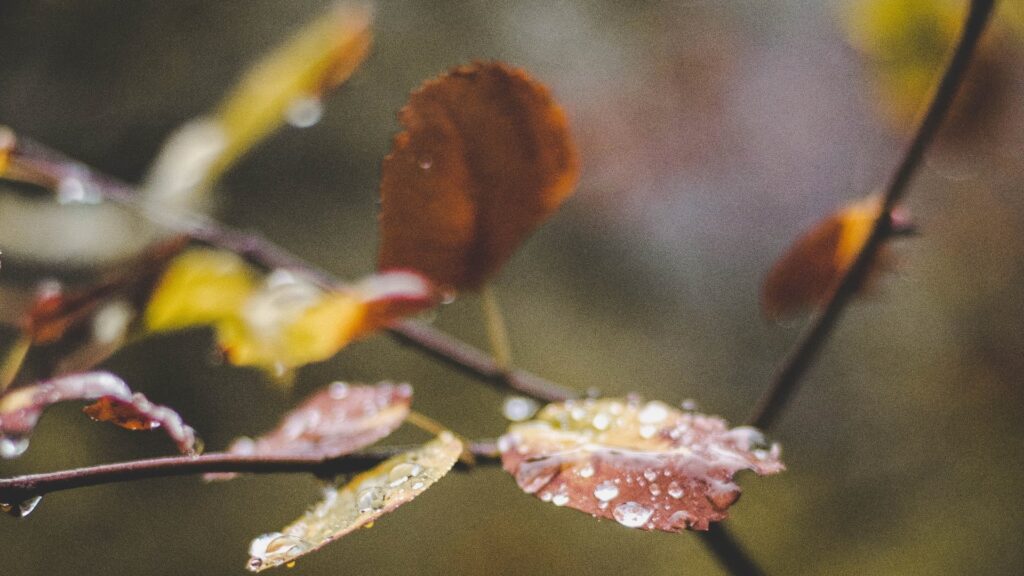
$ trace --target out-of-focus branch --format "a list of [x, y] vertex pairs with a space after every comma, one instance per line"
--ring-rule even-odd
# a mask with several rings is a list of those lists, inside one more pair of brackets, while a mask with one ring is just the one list
[[833, 290], [823, 309], [815, 318], [777, 370], [769, 387], [756, 406], [748, 420], [751, 425], [766, 430], [774, 424], [829, 337], [847, 305], [863, 282], [880, 248], [892, 232], [891, 211], [906, 193], [911, 180], [919, 168], [925, 151], [934, 138], [947, 114], [994, 8], [995, 0], [972, 0], [959, 40], [917, 130], [884, 188], [882, 203], [870, 234], [853, 262]]

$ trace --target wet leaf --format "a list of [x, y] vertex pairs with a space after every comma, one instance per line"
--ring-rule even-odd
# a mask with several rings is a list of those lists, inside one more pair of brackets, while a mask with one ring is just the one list
[[783, 471], [778, 444], [768, 444], [760, 432], [747, 426], [729, 429], [725, 421], [717, 417], [677, 410], [660, 402], [616, 399], [587, 400], [547, 405], [533, 421], [513, 425], [499, 443], [504, 469], [513, 475], [521, 489], [546, 501], [614, 520], [627, 527], [647, 530], [678, 531], [688, 528], [705, 531], [711, 522], [723, 520], [741, 492], [733, 477], [740, 470], [752, 470], [761, 476]]
[[[762, 287], [761, 302], [763, 312], [769, 318], [778, 319], [823, 304], [842, 276], [852, 263], [868, 237], [879, 210], [879, 198], [872, 196], [851, 204], [827, 217], [802, 236], [776, 261], [766, 277]], [[904, 234], [913, 229], [904, 210], [896, 209], [892, 215], [892, 226], [895, 233]], [[874, 264], [874, 271], [891, 269], [893, 265], [892, 257], [884, 245]], [[862, 288], [870, 285], [870, 280]]]
[[45, 409], [54, 404], [67, 401], [98, 401], [84, 410], [92, 417], [130, 429], [147, 429], [162, 428], [183, 453], [195, 452], [196, 438], [194, 430], [183, 422], [179, 415], [169, 408], [153, 404], [140, 393], [133, 394], [126, 384], [118, 377], [106, 372], [92, 372], [66, 376], [11, 390], [0, 397], [0, 456], [11, 458], [19, 456], [28, 447], [28, 438]]
[[578, 160], [565, 115], [544, 86], [521, 70], [497, 62], [466, 65], [421, 85], [398, 116], [405, 130], [395, 137], [391, 152], [382, 166], [379, 269], [417, 269], [445, 290], [478, 289], [504, 265], [520, 243], [571, 195], [578, 177]]
[[372, 17], [371, 11], [366, 5], [338, 5], [320, 18], [308, 24], [293, 37], [251, 68], [228, 95], [213, 116], [192, 121], [170, 137], [147, 178], [146, 190], [154, 199], [173, 201], [205, 190], [244, 154], [287, 121], [301, 126], [314, 123], [319, 114], [320, 99], [330, 90], [345, 82], [368, 55], [372, 36], [370, 28]]
[[[335, 382], [312, 396], [290, 412], [275, 429], [254, 439], [241, 438], [233, 442], [227, 451], [234, 454], [290, 457], [318, 457], [329, 458], [351, 453], [386, 437], [403, 423], [409, 413], [413, 389], [407, 384], [397, 385], [386, 381], [375, 385], [351, 385], [341, 382]], [[207, 480], [227, 480], [236, 475], [219, 473], [206, 475]]]
[[251, 571], [258, 571], [293, 562], [298, 558], [373, 522], [381, 516], [412, 500], [446, 474], [452, 468], [462, 449], [462, 444], [449, 433], [443, 433], [417, 450], [391, 458], [373, 469], [357, 476], [344, 487], [325, 489], [324, 499], [296, 521], [279, 532], [265, 534], [253, 540], [250, 546], [250, 559], [247, 566]]

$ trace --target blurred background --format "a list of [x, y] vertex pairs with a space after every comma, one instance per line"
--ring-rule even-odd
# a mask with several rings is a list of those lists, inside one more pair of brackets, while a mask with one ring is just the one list
[[[692, 397], [707, 412], [743, 421], [804, 321], [768, 324], [758, 309], [759, 282], [774, 259], [816, 219], [882, 185], [944, 59], [966, 2], [890, 0], [492, 2], [378, 2], [373, 54], [348, 84], [328, 97], [322, 121], [306, 129], [283, 129], [247, 156], [220, 182], [214, 213], [232, 225], [257, 231], [343, 278], [359, 278], [375, 267], [378, 168], [397, 128], [395, 113], [418, 82], [473, 59], [502, 59], [526, 68], [550, 86], [569, 113], [584, 163], [578, 194], [515, 257], [496, 283], [510, 327], [516, 364], [571, 387], [615, 396], [634, 391], [673, 403]], [[1021, 471], [1024, 463], [1024, 91], [1024, 11], [1019, 0], [1003, 1], [957, 109], [912, 187], [908, 205], [922, 233], [895, 246], [900, 265], [870, 296], [854, 304], [772, 437], [783, 444], [788, 473], [768, 478], [740, 477], [745, 493], [727, 524], [772, 574], [1019, 574], [1024, 563]], [[138, 181], [173, 128], [211, 109], [250, 63], [330, 5], [319, 1], [3, 0], [0, 4], [0, 123], [132, 183]], [[407, 507], [297, 563], [294, 574], [717, 574], [721, 571], [694, 535], [636, 532], [525, 496], [502, 471], [489, 468], [451, 475]], [[147, 481], [53, 494], [27, 519], [0, 518], [4, 576], [64, 574], [243, 574], [250, 538], [282, 527], [318, 498], [318, 484], [305, 476], [262, 476], [211, 486], [192, 478]], [[333, 360], [301, 369], [291, 392], [276, 386], [260, 372], [210, 363], [211, 334], [193, 331], [151, 339], [123, 350], [104, 364], [150, 398], [177, 408], [213, 449], [268, 428], [303, 395], [331, 381], [407, 380], [415, 384], [415, 408], [470, 437], [495, 437], [504, 430], [503, 395], [379, 336], [346, 348]], [[55, 208], [7, 189], [0, 194], [3, 317], [16, 314], [17, 292], [45, 275], [73, 278], [117, 264], [120, 235], [134, 235], [142, 224], [89, 217], [90, 205], [21, 233], [17, 223], [24, 213]], [[170, 453], [167, 439], [92, 424], [71, 404], [49, 410], [22, 459], [0, 462], [3, 477]], [[437, 327], [483, 347], [486, 342], [477, 300], [467, 296], [432, 318]], [[422, 433], [402, 430], [388, 442], [421, 441]]]

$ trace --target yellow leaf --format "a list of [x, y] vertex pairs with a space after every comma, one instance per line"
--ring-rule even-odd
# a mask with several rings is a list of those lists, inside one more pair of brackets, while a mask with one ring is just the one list
[[362, 527], [368, 527], [379, 517], [412, 500], [449, 472], [462, 450], [462, 443], [451, 434], [444, 432], [435, 439], [415, 450], [393, 457], [369, 471], [358, 475], [342, 488], [325, 490], [324, 499], [296, 521], [279, 532], [265, 534], [253, 540], [250, 546], [249, 570], [256, 572], [288, 563]]
[[185, 204], [196, 201], [237, 160], [284, 123], [291, 115], [317, 112], [320, 98], [328, 91], [346, 81], [368, 55], [371, 39], [371, 10], [364, 6], [339, 5], [323, 16], [304, 27], [293, 37], [252, 67], [228, 95], [212, 116], [200, 118], [187, 123], [169, 137], [146, 179], [144, 188], [151, 199], [167, 204]]
[[237, 316], [242, 305], [253, 291], [255, 274], [251, 267], [238, 256], [229, 252], [210, 249], [192, 249], [175, 258], [159, 280], [146, 308], [145, 323], [147, 329], [153, 331], [165, 331], [200, 325], [210, 325]]

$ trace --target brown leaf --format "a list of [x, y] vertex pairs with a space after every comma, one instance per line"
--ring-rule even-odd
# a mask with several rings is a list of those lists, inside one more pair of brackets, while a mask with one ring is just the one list
[[725, 421], [717, 417], [677, 410], [659, 402], [615, 399], [587, 400], [548, 405], [530, 422], [513, 425], [499, 443], [504, 468], [514, 476], [520, 488], [558, 506], [566, 506], [603, 518], [614, 519], [626, 527], [676, 532], [687, 528], [706, 530], [711, 522], [723, 520], [741, 492], [732, 479], [736, 471], [752, 470], [762, 475], [783, 471], [778, 444], [767, 444], [761, 432], [747, 426], [729, 429]]
[[501, 268], [525, 237], [556, 211], [573, 190], [578, 177], [578, 160], [564, 113], [541, 83], [529, 77], [525, 71], [500, 63], [477, 63], [457, 68], [420, 86], [398, 116], [405, 130], [395, 137], [391, 153], [385, 158], [382, 168], [381, 248], [379, 258], [379, 269], [405, 268], [422, 271], [438, 286], [447, 290], [478, 289]]
[[[382, 382], [375, 385], [351, 385], [341, 382], [336, 382], [314, 394], [287, 415], [275, 429], [255, 439], [241, 438], [234, 441], [226, 451], [235, 454], [251, 456], [314, 457], [329, 458], [351, 453], [384, 438], [401, 425], [409, 413], [413, 389], [407, 384], [398, 385], [388, 382]], [[216, 473], [204, 476], [209, 480], [227, 480], [236, 475]]]
[[0, 397], [0, 457], [11, 458], [19, 456], [28, 448], [28, 438], [45, 409], [56, 403], [67, 401], [99, 401], [85, 410], [93, 418], [112, 422], [128, 429], [147, 429], [162, 428], [175, 442], [182, 452], [191, 453], [195, 451], [196, 436], [194, 430], [183, 422], [180, 416], [169, 408], [151, 403], [144, 395], [137, 393], [133, 394], [126, 384], [115, 375], [104, 372], [94, 372], [66, 376], [12, 390]]
[[393, 457], [367, 472], [360, 474], [341, 489], [332, 488], [325, 490], [324, 499], [301, 517], [282, 531], [265, 534], [253, 540], [250, 546], [250, 559], [246, 567], [255, 572], [293, 562], [298, 558], [373, 522], [378, 518], [415, 498], [450, 471], [462, 449], [462, 444], [450, 433], [445, 432], [418, 449]]
[[[777, 319], [823, 304], [845, 272], [853, 262], [869, 235], [879, 209], [879, 197], [871, 196], [851, 204], [825, 218], [797, 240], [775, 263], [768, 273], [762, 286], [761, 301], [762, 310], [768, 318]], [[905, 212], [898, 209], [892, 213], [893, 231], [899, 233], [907, 233], [911, 227]], [[889, 269], [893, 266], [891, 256], [884, 246], [875, 261], [874, 271]], [[861, 288], [869, 286], [867, 281]]]

